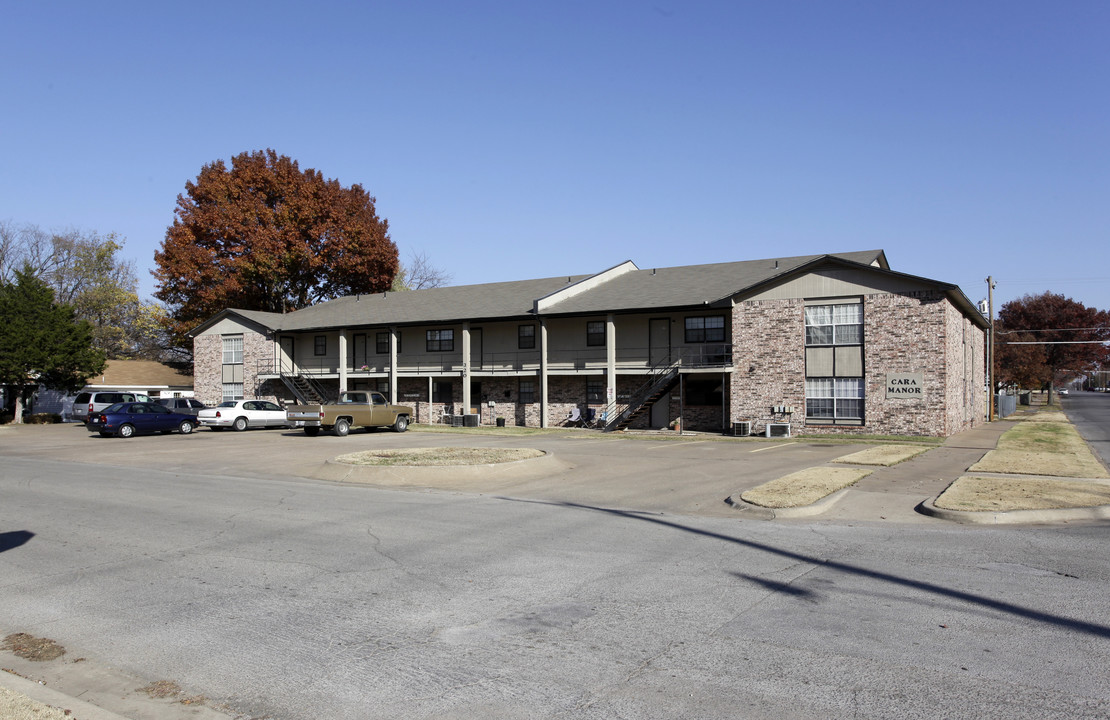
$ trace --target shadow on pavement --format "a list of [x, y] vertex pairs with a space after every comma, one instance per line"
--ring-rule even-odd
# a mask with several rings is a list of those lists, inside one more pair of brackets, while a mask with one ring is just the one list
[[[551, 505], [603, 513], [627, 519], [651, 523], [681, 531], [712, 538], [802, 562], [809, 563], [904, 587], [970, 603], [986, 608], [1041, 623], [1104, 638], [1110, 638], [1110, 626], [1093, 623], [1044, 612], [983, 596], [845, 563], [813, 557], [754, 541], [704, 530], [643, 513], [564, 502], [539, 501], [505, 497], [499, 499], [517, 502]], [[745, 576], [740, 576], [775, 590], [798, 594], [796, 590], [787, 589], [783, 590], [784, 584]]]
[[34, 537], [34, 533], [24, 530], [19, 531], [15, 531], [0, 533], [0, 552], [2, 552], [13, 549], [27, 543]]

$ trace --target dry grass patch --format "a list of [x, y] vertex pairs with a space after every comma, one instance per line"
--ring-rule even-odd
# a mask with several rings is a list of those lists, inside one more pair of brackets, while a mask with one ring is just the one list
[[927, 447], [900, 445], [890, 445], [870, 448], [835, 459], [833, 463], [841, 463], [865, 465], [890, 466], [897, 464], [925, 452], [931, 448]]
[[958, 479], [941, 494], [934, 503], [936, 507], [945, 509], [976, 512], [1053, 509], [1091, 507], [1110, 504], [1110, 483], [1034, 478], [1004, 478], [965, 476]]
[[342, 455], [336, 458], [336, 462], [366, 466], [419, 466], [432, 467], [439, 466], [484, 465], [506, 463], [544, 456], [545, 452], [534, 449], [480, 448], [454, 447], [439, 447], [437, 448], [389, 449], [364, 451]]
[[1065, 477], [1106, 478], [1110, 477], [1105, 468], [1094, 456], [1084, 440], [1070, 423], [1044, 420], [1039, 422], [1019, 422], [1000, 438], [997, 449], [990, 451], [977, 463], [970, 467], [972, 471]]
[[0, 716], [8, 720], [73, 720], [73, 716], [70, 711], [45, 704], [34, 700], [20, 693], [0, 687]]
[[746, 502], [763, 507], [772, 508], [788, 508], [809, 505], [839, 490], [854, 484], [873, 471], [854, 468], [836, 468], [816, 467], [796, 472], [760, 485], [741, 494], [741, 498]]

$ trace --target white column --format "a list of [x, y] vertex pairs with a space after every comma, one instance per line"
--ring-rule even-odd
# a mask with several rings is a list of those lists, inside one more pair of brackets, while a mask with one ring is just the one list
[[616, 394], [616, 336], [614, 316], [610, 313], [606, 319], [606, 371], [607, 375], [605, 404], [607, 412], [614, 405]]
[[398, 372], [397, 368], [398, 358], [398, 328], [394, 326], [390, 328], [389, 375], [389, 389], [391, 402], [398, 405], [400, 401], [398, 394]]
[[463, 362], [462, 369], [462, 396], [463, 414], [469, 413], [471, 405], [470, 370], [470, 327], [469, 322], [464, 322], [462, 326], [462, 358]]
[[338, 363], [339, 385], [339, 393], [347, 392], [347, 363], [348, 331], [342, 328], [339, 332]]
[[545, 321], [541, 318], [539, 321], [540, 337], [540, 365], [539, 384], [541, 411], [541, 428], [549, 428], [548, 373], [548, 335]]

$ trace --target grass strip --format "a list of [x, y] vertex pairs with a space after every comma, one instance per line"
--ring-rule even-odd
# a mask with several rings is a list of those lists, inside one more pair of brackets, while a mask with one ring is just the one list
[[855, 468], [838, 468], [816, 467], [795, 472], [777, 479], [764, 483], [741, 494], [741, 498], [746, 502], [763, 507], [772, 508], [788, 508], [809, 505], [839, 490], [854, 484], [874, 471]]
[[[978, 462], [971, 466], [970, 471], [1081, 478], [1110, 478], [1106, 469], [1091, 452], [1087, 444], [1070, 423], [1047, 420], [1037, 422], [1026, 421], [1017, 423], [1002, 435], [995, 450], [990, 451]], [[1052, 414], [1043, 412], [1038, 415]]]
[[1110, 484], [1106, 483], [1061, 479], [1033, 478], [1008, 478], [964, 476], [954, 481], [934, 502], [935, 507], [952, 510], [979, 512], [1000, 512], [1018, 510], [1031, 510], [1091, 507], [1110, 504]]
[[843, 456], [831, 461], [835, 463], [882, 466], [887, 467], [897, 464], [928, 451], [930, 447], [898, 445], [889, 445], [870, 448]]

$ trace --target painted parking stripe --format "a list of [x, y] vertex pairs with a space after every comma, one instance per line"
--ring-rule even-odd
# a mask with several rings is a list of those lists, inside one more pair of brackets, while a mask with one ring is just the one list
[[778, 445], [765, 447], [750, 451], [752, 453], [761, 452], [767, 450], [771, 450], [796, 444], [799, 444], [796, 442], [789, 443], [785, 443]]

